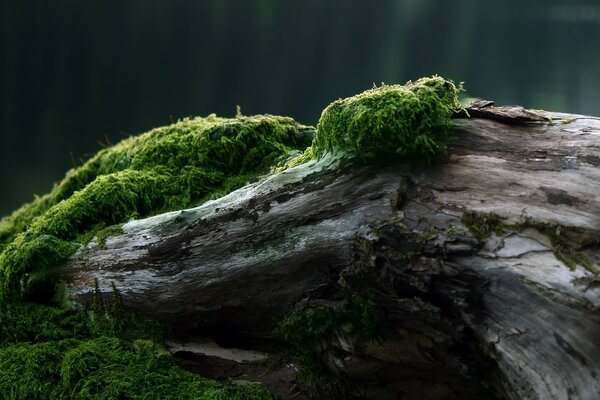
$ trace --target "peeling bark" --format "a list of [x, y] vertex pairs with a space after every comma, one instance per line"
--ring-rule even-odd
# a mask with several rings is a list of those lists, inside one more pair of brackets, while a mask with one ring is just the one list
[[[344, 291], [363, 291], [373, 298], [385, 319], [386, 329], [382, 341], [364, 344], [341, 332], [326, 348], [328, 366], [351, 385], [351, 393], [369, 398], [436, 399], [461, 399], [488, 396], [511, 399], [599, 399], [600, 341], [600, 285], [596, 273], [600, 258], [600, 122], [597, 118], [502, 108], [483, 103], [468, 110], [475, 118], [455, 120], [456, 139], [447, 157], [432, 167], [417, 170], [404, 165], [367, 166], [331, 158], [309, 163], [266, 178], [221, 198], [196, 207], [125, 224], [122, 235], [108, 238], [103, 248], [95, 240], [78, 252], [57, 274], [66, 281], [70, 299], [85, 303], [92, 299], [95, 279], [102, 294], [110, 296], [113, 282], [127, 308], [176, 325], [192, 343], [195, 336], [211, 336], [230, 347], [272, 351], [270, 333], [277, 321], [295, 307], [312, 307], [339, 302]], [[500, 225], [484, 236], [474, 234], [462, 217], [468, 212], [496, 215]], [[310, 393], [290, 391], [283, 397], [308, 398]]]

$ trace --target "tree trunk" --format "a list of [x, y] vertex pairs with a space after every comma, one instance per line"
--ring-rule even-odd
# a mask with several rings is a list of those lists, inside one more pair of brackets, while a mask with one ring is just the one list
[[[600, 258], [600, 122], [596, 118], [553, 113], [543, 114], [518, 108], [497, 108], [486, 102], [468, 109], [474, 118], [455, 119], [456, 139], [446, 158], [425, 169], [402, 165], [369, 165], [330, 157], [289, 169], [198, 207], [126, 223], [122, 235], [111, 237], [101, 246], [96, 239], [80, 250], [58, 274], [66, 280], [70, 299], [84, 303], [92, 301], [96, 281], [101, 295], [111, 296], [113, 283], [127, 308], [179, 327], [180, 336], [171, 340], [174, 352], [200, 354], [215, 362], [209, 347], [190, 345], [201, 336], [210, 336], [220, 343], [255, 350], [272, 350], [271, 333], [277, 322], [294, 308], [333, 307], [343, 302], [343, 293], [362, 292], [372, 299], [383, 317], [384, 331], [379, 341], [365, 342], [340, 329], [323, 349], [327, 366], [346, 383], [350, 394], [367, 398], [438, 399], [492, 398], [523, 399], [600, 399], [600, 312], [600, 282], [596, 276]], [[243, 363], [254, 356], [229, 357], [228, 363]], [[294, 391], [278, 389], [281, 396], [303, 398]]]

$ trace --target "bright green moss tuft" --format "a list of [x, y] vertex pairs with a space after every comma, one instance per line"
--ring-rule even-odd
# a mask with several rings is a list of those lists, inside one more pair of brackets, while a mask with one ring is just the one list
[[461, 107], [458, 97], [459, 89], [452, 82], [436, 76], [429, 78], [423, 78], [405, 85], [384, 85], [366, 91], [355, 96], [335, 101], [324, 110], [319, 121], [317, 133], [313, 143], [314, 153], [318, 158], [327, 152], [335, 152], [339, 150], [351, 151], [366, 159], [384, 156], [389, 156], [403, 160], [430, 159], [444, 150], [449, 138], [450, 117]]
[[272, 116], [256, 116], [225, 119], [212, 115], [206, 118], [189, 119], [134, 137], [126, 139], [114, 146], [102, 150], [82, 166], [68, 172], [64, 180], [54, 187], [50, 193], [33, 201], [0, 221], [0, 280], [2, 293], [28, 293], [30, 288], [45, 280], [45, 271], [71, 255], [78, 247], [74, 242], [85, 242], [100, 232], [99, 241], [102, 246], [108, 234], [114, 234], [117, 230], [107, 231], [106, 227], [121, 224], [132, 218], [143, 217], [171, 210], [194, 206], [211, 197], [222, 195], [241, 186], [259, 174], [265, 173], [292, 150], [305, 150], [311, 137], [305, 133], [310, 129], [297, 123], [292, 118]]

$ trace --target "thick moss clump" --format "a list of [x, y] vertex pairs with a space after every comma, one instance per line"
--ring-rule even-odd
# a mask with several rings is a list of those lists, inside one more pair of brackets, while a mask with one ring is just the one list
[[366, 159], [385, 156], [407, 160], [430, 159], [444, 150], [449, 138], [450, 117], [461, 107], [458, 97], [459, 88], [451, 81], [436, 76], [429, 78], [423, 78], [405, 85], [384, 85], [366, 91], [355, 96], [335, 101], [324, 110], [319, 121], [317, 133], [313, 143], [314, 154], [319, 157], [328, 152], [335, 152], [339, 150], [351, 151]]
[[[34, 200], [0, 221], [0, 285], [2, 294], [14, 293], [29, 294], [34, 286], [37, 290], [46, 277], [45, 272], [71, 255], [77, 248], [76, 242], [84, 242], [106, 228], [136, 218], [197, 205], [207, 199], [225, 194], [266, 172], [280, 159], [293, 150], [304, 150], [308, 145], [306, 131], [310, 129], [297, 123], [291, 118], [271, 116], [257, 116], [226, 119], [212, 115], [206, 118], [187, 119], [167, 127], [159, 128], [142, 135], [126, 139], [114, 146], [102, 150], [83, 165], [68, 172], [65, 178], [48, 194]], [[119, 231], [117, 227], [108, 230], [113, 233]]]
[[58, 308], [39, 304], [23, 303], [17, 302], [0, 306], [0, 348], [22, 342], [34, 343], [60, 340], [68, 338], [84, 338], [89, 336], [91, 332], [90, 320], [84, 312], [74, 310]]

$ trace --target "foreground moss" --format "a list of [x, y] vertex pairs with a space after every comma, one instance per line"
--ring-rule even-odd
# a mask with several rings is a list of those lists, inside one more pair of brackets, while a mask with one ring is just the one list
[[[246, 399], [265, 400], [273, 398], [267, 391], [258, 385], [235, 386], [203, 378], [181, 369], [157, 342], [156, 327], [149, 327], [150, 321], [133, 321], [125, 316], [119, 321], [113, 321], [117, 312], [110, 303], [95, 307], [92, 319], [85, 310], [72, 310], [37, 304], [15, 302], [0, 305], [0, 398], [5, 399], [23, 400], [86, 399], [171, 399], [209, 400]], [[143, 337], [144, 339], [125, 339], [128, 337]]]
[[153, 348], [140, 340], [131, 344], [116, 338], [100, 337], [86, 340], [68, 339], [57, 341], [38, 343], [20, 343], [0, 349], [0, 392], [6, 400], [103, 399], [170, 399], [221, 400], [250, 399], [262, 400], [273, 398], [265, 390], [256, 385], [240, 387], [232, 386], [201, 378], [176, 366], [171, 358], [157, 355]]

